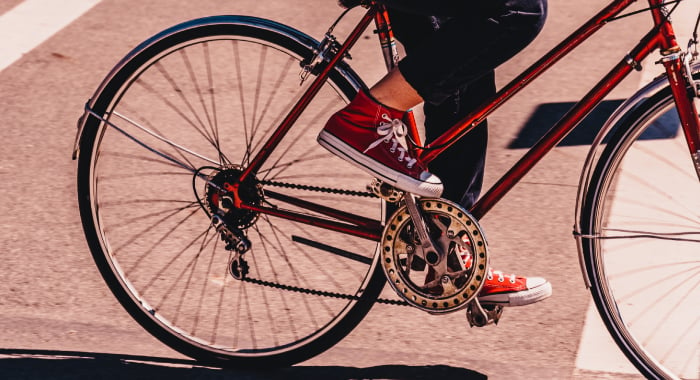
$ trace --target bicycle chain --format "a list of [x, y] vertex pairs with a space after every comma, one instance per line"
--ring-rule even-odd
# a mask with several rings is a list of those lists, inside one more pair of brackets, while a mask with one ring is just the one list
[[[358, 301], [360, 297], [353, 295], [317, 290], [294, 286], [281, 284], [274, 282], [248, 277], [243, 277], [242, 281], [258, 285], [284, 290], [332, 298], [352, 300]], [[394, 300], [378, 298], [375, 302], [382, 304], [386, 304], [400, 306], [410, 306], [407, 302], [399, 300]]]
[[375, 194], [368, 192], [330, 188], [309, 185], [305, 185], [288, 183], [272, 181], [260, 181], [260, 183], [264, 185], [281, 187], [304, 190], [311, 191], [330, 193], [364, 197], [377, 197]]
[[[274, 282], [248, 277], [245, 277], [240, 280], [254, 284], [289, 291], [320, 296], [334, 298], [359, 301], [360, 297], [353, 295], [312, 289], [282, 284]], [[330, 188], [308, 185], [304, 185], [280, 182], [272, 181], [261, 181], [260, 183], [264, 185], [281, 187], [320, 192], [365, 197], [377, 197], [374, 193]], [[410, 306], [407, 302], [399, 300], [393, 300], [378, 298], [375, 302], [382, 304], [386, 304], [400, 306]]]

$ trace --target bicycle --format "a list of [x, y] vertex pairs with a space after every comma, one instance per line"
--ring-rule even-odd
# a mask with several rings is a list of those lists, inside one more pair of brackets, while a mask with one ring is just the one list
[[[373, 1], [365, 2], [366, 13], [341, 44], [332, 33], [341, 16], [320, 41], [275, 21], [245, 16], [215, 16], [189, 21], [161, 32], [134, 48], [112, 69], [87, 104], [79, 121], [73, 157], [78, 160], [78, 199], [84, 231], [95, 262], [114, 295], [137, 322], [166, 345], [205, 363], [251, 367], [291, 365], [319, 354], [344, 338], [377, 301], [407, 305], [435, 314], [466, 310], [470, 325], [483, 326], [498, 321], [502, 308], [480, 305], [476, 298], [490, 258], [479, 220], [618, 83], [657, 48], [666, 72], [624, 102], [606, 122], [591, 148], [580, 181], [574, 231], [584, 276], [601, 316], [616, 343], [642, 374], [654, 378], [696, 377], [698, 326], [691, 297], [697, 293], [697, 260], [692, 259], [692, 245], [699, 242], [691, 200], [700, 172], [700, 124], [696, 107], [700, 93], [700, 65], [695, 63], [697, 36], [684, 52], [676, 42], [666, 2], [647, 0], [654, 25], [641, 41], [468, 211], [444, 199], [415, 198], [374, 179], [367, 188], [368, 176], [317, 146], [315, 138], [326, 119], [365, 86], [347, 62], [348, 51], [371, 23], [375, 24], [388, 70], [399, 60], [386, 9]], [[615, 0], [485, 103], [437, 139], [423, 146], [414, 119], [408, 118], [410, 149], [427, 163], [610, 20], [618, 19], [635, 0]], [[455, 259], [457, 248], [471, 250], [475, 263], [467, 269]], [[402, 301], [378, 299], [387, 278]], [[689, 280], [692, 285], [676, 293], [656, 294]], [[639, 274], [660, 284], [650, 289], [637, 284]], [[684, 333], [668, 340], [670, 330]], [[653, 169], [655, 182], [644, 180]]]

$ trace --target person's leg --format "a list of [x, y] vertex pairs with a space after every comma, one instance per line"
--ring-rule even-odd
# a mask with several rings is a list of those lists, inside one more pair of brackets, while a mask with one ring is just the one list
[[429, 39], [422, 38], [412, 44], [411, 50], [407, 56], [399, 62], [399, 68], [405, 79], [427, 103], [438, 105], [452, 97], [462, 88], [490, 73], [498, 66], [519, 52], [532, 41], [543, 27], [546, 16], [546, 0], [495, 0], [488, 2], [495, 9], [489, 9], [482, 12], [468, 11], [447, 17], [433, 17], [435, 28]]
[[[482, 187], [487, 144], [487, 122], [485, 121], [471, 132], [459, 140], [442, 154], [430, 163], [430, 170], [443, 180], [444, 188], [443, 197], [458, 203], [469, 209], [478, 198]], [[426, 102], [424, 106], [426, 135], [428, 142], [441, 134], [496, 93], [494, 71], [490, 70], [486, 74], [474, 79], [468, 84], [456, 89], [454, 93], [439, 103]], [[479, 297], [481, 304], [497, 304], [507, 306], [519, 306], [534, 303], [547, 298], [551, 293], [551, 284], [541, 277], [529, 277], [506, 275], [502, 272], [490, 269]], [[390, 14], [393, 28], [397, 38], [403, 45], [409, 56], [419, 50], [422, 44], [429, 43], [432, 34], [440, 28], [442, 19], [435, 16], [420, 17], [413, 14], [391, 9]], [[463, 252], [462, 257], [467, 267], [471, 261], [468, 252]]]
[[[482, 188], [488, 138], [488, 123], [484, 121], [467, 135], [457, 141], [429, 164], [430, 171], [442, 179], [445, 189], [442, 196], [459, 204], [468, 209], [475, 203], [479, 196]], [[439, 105], [424, 103], [426, 138], [431, 141], [446, 131], [496, 92], [494, 73], [490, 72], [462, 89]]]
[[[485, 121], [469, 134], [455, 143], [429, 165], [430, 170], [442, 180], [444, 187], [442, 197], [458, 203], [467, 209], [471, 207], [479, 196], [482, 186], [487, 143], [487, 122]], [[426, 139], [431, 141], [444, 132], [490, 97], [496, 93], [495, 79], [493, 70], [472, 83], [455, 89], [454, 94], [439, 104], [427, 102], [423, 105], [425, 119]], [[441, 26], [445, 19], [438, 16], [426, 16], [389, 8], [392, 28], [397, 38], [402, 44], [407, 55], [420, 54], [421, 46], [430, 42], [434, 34]]]
[[[385, 181], [387, 174], [378, 170], [383, 166], [389, 166], [406, 158], [405, 151], [399, 151], [399, 156], [394, 156], [401, 130], [400, 121], [404, 111], [422, 98], [426, 101], [427, 128], [436, 130], [446, 128], [475, 106], [477, 101], [488, 98], [475, 91], [483, 90], [493, 94], [493, 70], [528, 44], [541, 29], [545, 12], [544, 0], [506, 0], [501, 4], [495, 0], [488, 5], [503, 5], [492, 9], [477, 10], [465, 5], [465, 12], [443, 17], [407, 12], [394, 12], [393, 25], [398, 37], [409, 47], [407, 56], [399, 64], [400, 76], [395, 72], [390, 73], [372, 89], [379, 97], [387, 95], [383, 102], [390, 102], [401, 109], [393, 109], [375, 99], [369, 94], [362, 93], [345, 108], [333, 116], [319, 136], [319, 142], [333, 152], [364, 167]], [[483, 172], [483, 161], [486, 144], [486, 125], [483, 124], [463, 143], [450, 149], [444, 159], [430, 163], [449, 178], [450, 193], [446, 195], [469, 206], [479, 194]], [[551, 285], [544, 279], [537, 277], [504, 276], [502, 272], [490, 270], [479, 297], [482, 302], [505, 305], [525, 305], [547, 298], [551, 293]], [[419, 164], [422, 171], [407, 175], [412, 192], [423, 191], [427, 184], [432, 192], [439, 188], [442, 193], [442, 184], [437, 177], [427, 172], [421, 163], [409, 157], [410, 165]], [[426, 33], [413, 31], [411, 22], [432, 28]], [[404, 176], [389, 182], [406, 191]], [[470, 265], [470, 252], [466, 251], [459, 252], [466, 267]], [[384, 147], [373, 151], [369, 161], [362, 156], [379, 145]], [[420, 4], [458, 4], [439, 1]], [[410, 85], [408, 93], [401, 91]], [[439, 132], [433, 131], [428, 132], [433, 136]], [[401, 168], [393, 167], [395, 171], [401, 172]], [[378, 132], [369, 132], [376, 128]]]

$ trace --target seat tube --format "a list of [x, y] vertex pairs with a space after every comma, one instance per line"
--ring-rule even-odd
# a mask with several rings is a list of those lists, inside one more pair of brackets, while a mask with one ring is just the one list
[[387, 69], [387, 71], [390, 71], [397, 67], [399, 59], [397, 44], [392, 30], [388, 12], [385, 6], [380, 4], [376, 4], [377, 10], [375, 16], [376, 34], [378, 35]]
[[[385, 6], [376, 2], [373, 6], [377, 7], [377, 11], [375, 15], [376, 34], [378, 35], [386, 67], [389, 72], [398, 68], [399, 54], [396, 40], [391, 25], [389, 14]], [[414, 115], [413, 111], [409, 109], [403, 121], [407, 126], [407, 134], [409, 138], [415, 144], [410, 144], [409, 147], [412, 155], [417, 156], [420, 152], [422, 143]]]

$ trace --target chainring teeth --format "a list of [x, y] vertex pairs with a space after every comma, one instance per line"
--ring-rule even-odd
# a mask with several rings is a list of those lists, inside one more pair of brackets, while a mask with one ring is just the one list
[[[480, 291], [486, 276], [488, 258], [486, 244], [483, 234], [475, 220], [460, 207], [446, 200], [426, 199], [420, 199], [420, 206], [425, 215], [432, 217], [436, 215], [451, 219], [447, 231], [451, 232], [453, 236], [462, 236], [467, 233], [472, 255], [472, 263], [470, 271], [466, 275], [466, 281], [451, 294], [431, 294], [427, 292], [422, 284], [416, 284], [410, 277], [416, 277], [416, 271], [411, 269], [407, 262], [401, 263], [409, 254], [407, 248], [408, 244], [401, 235], [408, 225], [412, 224], [410, 216], [405, 206], [396, 211], [388, 222], [383, 234], [381, 255], [383, 269], [393, 289], [408, 303], [422, 310], [432, 313], [445, 313], [454, 311], [464, 308]], [[425, 271], [421, 276], [425, 279]]]

